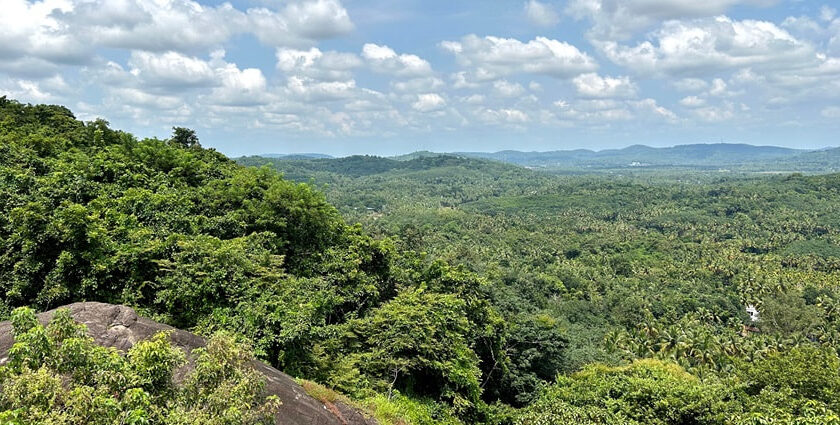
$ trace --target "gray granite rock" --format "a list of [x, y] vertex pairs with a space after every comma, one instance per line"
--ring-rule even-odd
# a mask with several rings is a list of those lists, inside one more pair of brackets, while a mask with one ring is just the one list
[[[159, 331], [170, 331], [173, 344], [188, 353], [194, 349], [205, 345], [204, 339], [194, 334], [138, 316], [133, 309], [125, 306], [93, 302], [80, 302], [61, 307], [70, 309], [71, 315], [77, 322], [85, 324], [91, 337], [100, 345], [115, 348], [124, 352], [129, 349], [137, 342], [150, 337]], [[270, 395], [277, 395], [283, 404], [275, 416], [277, 424], [300, 425], [375, 425], [376, 421], [367, 417], [355, 409], [340, 402], [326, 404], [306, 394], [303, 388], [290, 377], [282, 372], [260, 361], [253, 361], [252, 366], [266, 378], [266, 392]], [[11, 322], [0, 322], [0, 364], [6, 362], [9, 350], [14, 342]], [[185, 375], [192, 368], [189, 364], [176, 371], [174, 379], [178, 383], [182, 382]], [[56, 310], [52, 310], [38, 314], [38, 319], [45, 325], [50, 321]]]

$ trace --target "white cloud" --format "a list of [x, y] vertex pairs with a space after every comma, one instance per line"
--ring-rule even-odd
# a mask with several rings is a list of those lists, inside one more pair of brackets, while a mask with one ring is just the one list
[[438, 94], [434, 93], [427, 93], [425, 94], [419, 94], [416, 101], [412, 104], [412, 108], [421, 112], [429, 112], [439, 110], [446, 106], [446, 100]]
[[66, 92], [69, 89], [61, 76], [55, 76], [48, 80], [36, 81], [32, 80], [8, 78], [4, 79], [0, 79], [0, 95], [35, 103], [40, 102], [54, 102], [60, 100], [62, 92]]
[[479, 82], [472, 81], [470, 77], [466, 71], [462, 71], [454, 73], [449, 77], [452, 81], [452, 85], [454, 89], [476, 88], [480, 86]]
[[148, 93], [142, 90], [134, 88], [114, 88], [109, 90], [110, 94], [118, 100], [118, 103], [124, 103], [132, 106], [158, 110], [167, 110], [176, 109], [184, 105], [184, 101], [180, 98], [176, 96], [155, 94]]
[[177, 88], [207, 86], [213, 85], [215, 80], [215, 73], [206, 61], [171, 51], [160, 54], [138, 51], [133, 51], [129, 60], [130, 73], [141, 80], [144, 85], [158, 87]]
[[577, 122], [583, 125], [592, 126], [600, 126], [623, 121], [628, 121], [667, 124], [672, 124], [679, 121], [679, 117], [672, 111], [658, 104], [657, 100], [650, 98], [638, 100], [600, 99], [586, 99], [569, 102], [562, 100], [555, 101], [554, 104], [557, 108], [559, 117]]
[[807, 16], [794, 17], [790, 16], [785, 19], [780, 25], [798, 36], [802, 36], [816, 38], [823, 37], [826, 31], [817, 21]]
[[634, 116], [626, 103], [608, 99], [595, 99], [591, 100], [581, 100], [572, 104], [562, 101], [554, 102], [560, 109], [559, 115], [564, 118], [599, 125], [606, 122], [631, 120]]
[[521, 96], [525, 91], [524, 87], [518, 83], [512, 83], [506, 80], [498, 80], [493, 82], [493, 87], [494, 91], [498, 96], [505, 97], [514, 97]]
[[731, 7], [739, 4], [770, 5], [779, 0], [707, 0], [703, 1], [683, 0], [570, 0], [565, 12], [578, 19], [589, 19], [593, 25], [590, 31], [590, 36], [595, 39], [602, 40], [626, 39], [637, 33], [646, 29], [659, 22], [678, 19], [709, 17], [724, 13]]
[[287, 21], [290, 29], [294, 32], [311, 39], [324, 39], [331, 38], [348, 33], [353, 30], [354, 26], [346, 10], [338, 0], [313, 0], [315, 1], [295, 2], [289, 3], [283, 11], [283, 15]]
[[677, 115], [670, 110], [660, 105], [654, 99], [648, 98], [636, 101], [628, 101], [628, 104], [637, 111], [651, 116], [669, 121], [677, 121]]
[[711, 122], [719, 122], [731, 120], [736, 117], [736, 112], [735, 105], [730, 102], [725, 102], [719, 106], [709, 106], [698, 108], [693, 110], [694, 115], [702, 121]]
[[558, 14], [551, 5], [535, 0], [529, 0], [525, 3], [524, 10], [526, 15], [530, 22], [541, 27], [550, 27], [556, 25], [560, 19]]
[[361, 56], [368, 61], [372, 69], [376, 72], [391, 74], [403, 77], [419, 77], [431, 75], [433, 72], [430, 64], [422, 58], [412, 54], [397, 54], [394, 50], [387, 46], [368, 43], [363, 46]]
[[462, 65], [473, 68], [470, 73], [473, 78], [483, 80], [491, 80], [499, 77], [516, 73], [525, 73], [542, 74], [562, 78], [567, 78], [597, 69], [597, 64], [594, 59], [574, 46], [568, 43], [543, 37], [537, 37], [533, 40], [524, 43], [516, 39], [489, 36], [483, 37], [468, 35], [457, 41], [444, 41], [439, 45], [445, 50], [453, 53]]
[[26, 0], [4, 0], [0, 17], [0, 56], [3, 61], [40, 60], [58, 64], [85, 64], [93, 60], [99, 47], [143, 50], [151, 52], [169, 52], [192, 53], [220, 45], [238, 34], [253, 34], [264, 43], [273, 46], [310, 44], [316, 41], [348, 33], [354, 28], [347, 12], [338, 0], [296, 0], [288, 3], [282, 9], [256, 8], [241, 10], [227, 3], [216, 6], [203, 5], [193, 0], [46, 0], [32, 3]]
[[688, 96], [681, 99], [679, 103], [683, 106], [689, 108], [695, 108], [700, 107], [705, 105], [706, 103], [705, 99], [697, 96]]
[[0, 17], [0, 61], [19, 60], [23, 58], [38, 59], [51, 63], [74, 64], [86, 62], [91, 54], [91, 47], [82, 42], [69, 31], [67, 23], [57, 18], [58, 14], [70, 12], [73, 7], [72, 3], [56, 0], [31, 3], [25, 0], [4, 0]]
[[422, 77], [420, 78], [415, 78], [408, 80], [392, 81], [391, 85], [394, 90], [398, 92], [409, 92], [413, 93], [422, 92], [427, 92], [443, 88], [445, 84], [442, 80], [436, 77]]
[[221, 57], [217, 57], [213, 62], [218, 62], [215, 71], [220, 85], [213, 89], [208, 99], [212, 103], [217, 105], [238, 106], [249, 106], [265, 104], [269, 101], [266, 79], [260, 69], [255, 68], [239, 69], [236, 64], [222, 62]]
[[287, 79], [286, 89], [289, 93], [299, 99], [312, 102], [330, 101], [353, 98], [357, 90], [355, 80], [341, 81], [319, 81], [306, 77], [292, 76]]
[[[715, 78], [712, 82], [711, 87], [709, 90], [709, 95], [719, 97], [731, 97], [740, 95], [743, 92], [734, 91], [730, 89], [728, 84], [723, 79], [719, 78]], [[742, 73], [738, 75], [742, 78], [750, 78], [745, 74]]]
[[467, 104], [475, 105], [482, 104], [485, 102], [485, 96], [483, 95], [478, 94], [474, 94], [472, 95], [460, 98], [461, 101]]
[[581, 97], [599, 98], [623, 98], [634, 97], [637, 92], [637, 86], [626, 76], [616, 78], [610, 77], [602, 77], [595, 73], [587, 73], [579, 76], [573, 79], [573, 83], [578, 93]]
[[275, 55], [277, 59], [276, 68], [289, 74], [304, 76], [316, 79], [334, 81], [352, 79], [351, 71], [362, 65], [361, 59], [356, 54], [331, 51], [323, 52], [315, 46], [307, 50], [300, 50], [289, 48], [278, 48]]
[[819, 18], [824, 21], [828, 22], [833, 20], [837, 14], [837, 10], [827, 5], [823, 5], [820, 10], [820, 14]]
[[812, 46], [795, 38], [789, 33], [770, 22], [750, 20], [736, 21], [724, 16], [687, 22], [669, 21], [653, 34], [654, 42], [645, 41], [633, 46], [626, 46], [610, 41], [596, 43], [602, 51], [611, 61], [641, 74], [652, 75], [702, 75], [735, 68], [751, 66], [755, 68], [786, 69], [801, 67], [814, 62], [816, 55]]
[[477, 115], [480, 120], [486, 123], [497, 125], [513, 124], [515, 125], [527, 123], [530, 119], [529, 115], [525, 112], [521, 110], [512, 108], [504, 108], [494, 109], [486, 108], [478, 111]]

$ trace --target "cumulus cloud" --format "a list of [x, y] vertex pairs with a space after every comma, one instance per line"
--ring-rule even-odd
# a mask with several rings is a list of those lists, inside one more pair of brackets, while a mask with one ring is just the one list
[[412, 108], [421, 112], [429, 112], [439, 110], [446, 106], [446, 102], [444, 98], [438, 94], [434, 93], [427, 93], [425, 94], [419, 94], [416, 101], [412, 104]]
[[505, 97], [516, 97], [522, 95], [525, 91], [524, 87], [518, 83], [512, 83], [508, 81], [504, 80], [498, 80], [493, 82], [493, 87], [494, 91], [498, 96]]
[[496, 109], [486, 108], [478, 111], [476, 114], [479, 119], [485, 123], [493, 125], [520, 125], [530, 121], [530, 117], [526, 112], [519, 109], [511, 108], [502, 108]]
[[354, 26], [347, 11], [338, 0], [314, 0], [316, 1], [296, 2], [289, 3], [283, 11], [281, 16], [286, 19], [288, 26], [293, 32], [310, 39], [326, 39], [345, 34], [353, 30]]
[[327, 82], [315, 80], [307, 77], [292, 76], [287, 79], [286, 89], [289, 93], [303, 100], [315, 102], [339, 100], [352, 98], [357, 89], [355, 80], [341, 81], [329, 81]]
[[695, 108], [703, 106], [706, 104], [706, 100], [700, 97], [691, 95], [693, 96], [688, 96], [681, 99], [679, 103], [683, 106], [689, 108]]
[[86, 62], [91, 54], [91, 47], [74, 36], [67, 23], [57, 17], [72, 10], [72, 5], [66, 2], [50, 1], [31, 3], [25, 0], [8, 0], [3, 2], [3, 10], [0, 14], [0, 59], [5, 62], [26, 59], [62, 64], [77, 64]]
[[568, 43], [543, 37], [538, 37], [525, 43], [516, 39], [490, 36], [482, 37], [475, 35], [468, 35], [457, 41], [444, 41], [439, 45], [445, 50], [455, 55], [463, 66], [472, 68], [470, 74], [477, 80], [491, 80], [499, 77], [516, 73], [526, 73], [541, 74], [561, 78], [567, 78], [597, 69], [597, 64], [591, 56]]
[[267, 81], [261, 70], [257, 68], [240, 69], [236, 64], [223, 61], [224, 51], [216, 51], [213, 55], [212, 65], [214, 65], [217, 84], [206, 100], [216, 105], [235, 106], [252, 106], [266, 104], [270, 100], [267, 88]]
[[[240, 69], [236, 64], [224, 61], [225, 51], [220, 49], [211, 53], [209, 60], [184, 55], [176, 52], [154, 53], [139, 51], [134, 51], [128, 61], [128, 71], [116, 62], [110, 61], [99, 68], [86, 71], [86, 75], [96, 79], [105, 86], [114, 99], [124, 99], [131, 105], [138, 107], [171, 109], [176, 100], [181, 104], [185, 103], [190, 92], [198, 92], [190, 101], [213, 105], [238, 106], [253, 106], [267, 103], [269, 99], [267, 81], [261, 69], [255, 68]], [[160, 101], [153, 100], [155, 96], [160, 97]]]
[[638, 112], [639, 112], [669, 121], [676, 121], [678, 117], [674, 112], [658, 104], [656, 100], [651, 98], [648, 98], [636, 101], [628, 101], [629, 105]]
[[611, 77], [602, 77], [595, 73], [587, 73], [574, 78], [573, 83], [579, 96], [583, 97], [598, 98], [623, 98], [634, 97], [637, 92], [637, 86], [631, 81], [629, 77], [624, 76], [615, 78]]
[[735, 91], [731, 90], [727, 82], [720, 78], [716, 78], [712, 80], [711, 87], [708, 92], [710, 96], [721, 97], [731, 97], [740, 95], [743, 92]]
[[634, 116], [626, 103], [613, 100], [607, 100], [599, 99], [597, 100], [583, 100], [570, 104], [564, 101], [559, 104], [555, 103], [560, 109], [560, 116], [567, 119], [595, 124], [600, 124], [605, 122], [620, 121], [625, 121], [634, 118]]
[[12, 78], [8, 78], [0, 79], [0, 95], [8, 96], [14, 98], [19, 98], [28, 99], [34, 102], [54, 102], [62, 100], [71, 90], [69, 86], [61, 75], [55, 75], [49, 78], [41, 80], [32, 80]]
[[643, 122], [651, 124], [657, 123], [664, 124], [672, 124], [679, 121], [679, 117], [672, 111], [658, 104], [657, 100], [650, 98], [640, 100], [620, 99], [582, 99], [572, 102], [561, 100], [553, 102], [557, 109], [557, 113], [560, 118], [589, 126], [596, 126], [625, 121]]
[[153, 52], [177, 51], [184, 53], [194, 52], [221, 44], [237, 34], [252, 34], [267, 45], [301, 45], [347, 33], [354, 28], [346, 10], [338, 0], [299, 0], [290, 2], [280, 9], [256, 8], [241, 10], [227, 3], [216, 6], [203, 5], [193, 0], [47, 0], [33, 3], [26, 0], [4, 0], [0, 22], [0, 58], [9, 61], [20, 61], [25, 58], [36, 59], [59, 64], [83, 64], [92, 61], [97, 47], [143, 50]]
[[134, 88], [123, 87], [119, 88], [113, 88], [109, 90], [110, 94], [118, 99], [120, 103], [124, 103], [128, 105], [159, 110], [175, 109], [185, 104], [183, 100], [177, 96], [154, 94], [149, 93], [140, 89]]
[[391, 85], [394, 90], [398, 92], [411, 92], [415, 93], [420, 92], [427, 92], [443, 88], [445, 84], [442, 80], [436, 77], [422, 77], [420, 78], [416, 78], [405, 80], [392, 81]]
[[370, 64], [371, 69], [377, 72], [391, 74], [403, 77], [420, 77], [432, 74], [432, 69], [430, 64], [425, 60], [413, 54], [397, 54], [394, 50], [387, 46], [367, 43], [363, 47], [361, 56]]
[[289, 48], [277, 48], [276, 53], [277, 62], [276, 68], [289, 74], [299, 75], [321, 80], [328, 80], [332, 81], [352, 79], [351, 71], [361, 66], [362, 62], [360, 58], [354, 54], [334, 51], [323, 52], [315, 46], [307, 50], [301, 50]]
[[535, 25], [542, 27], [550, 27], [556, 25], [560, 19], [558, 14], [552, 5], [535, 0], [530, 0], [525, 3], [524, 10], [525, 14], [529, 21]]
[[652, 35], [655, 41], [645, 41], [633, 46], [622, 45], [614, 41], [596, 43], [608, 59], [617, 64], [628, 68], [640, 74], [682, 76], [699, 76], [740, 67], [763, 67], [777, 69], [800, 67], [815, 60], [815, 52], [812, 46], [795, 38], [788, 32], [770, 22], [751, 20], [739, 21], [723, 16], [710, 19], [688, 21], [668, 21]]
[[133, 51], [129, 60], [130, 73], [141, 80], [142, 84], [148, 86], [180, 89], [186, 87], [209, 86], [215, 83], [215, 72], [206, 61], [171, 51], [160, 54], [156, 54], [142, 51]]
[[604, 40], [628, 39], [640, 31], [646, 30], [656, 23], [670, 20], [698, 18], [715, 16], [724, 13], [731, 7], [739, 4], [770, 5], [778, 0], [715, 0], [697, 1], [675, 0], [572, 0], [567, 4], [566, 13], [578, 19], [588, 19], [593, 23], [589, 34], [593, 39]]

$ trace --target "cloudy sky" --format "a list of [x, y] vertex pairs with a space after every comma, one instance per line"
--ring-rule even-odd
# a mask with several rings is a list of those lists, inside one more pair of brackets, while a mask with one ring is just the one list
[[64, 104], [85, 120], [101, 117], [141, 137], [166, 137], [173, 125], [195, 128], [204, 144], [230, 155], [301, 152], [398, 154], [422, 149], [440, 151], [542, 150], [620, 147], [637, 143], [657, 146], [720, 141], [816, 148], [840, 145], [840, 9], [837, 0], [461, 0], [243, 0], [227, 2], [208, 0], [0, 0], [0, 93], [25, 102]]

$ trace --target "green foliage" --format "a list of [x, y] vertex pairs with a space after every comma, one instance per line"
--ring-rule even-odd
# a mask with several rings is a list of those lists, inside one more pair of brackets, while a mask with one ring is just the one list
[[222, 334], [211, 337], [205, 349], [197, 349], [192, 354], [195, 358], [195, 369], [188, 373], [184, 387], [175, 386], [172, 377], [174, 369], [184, 361], [185, 353], [170, 344], [168, 333], [160, 333], [133, 346], [125, 356], [97, 345], [87, 336], [85, 326], [74, 323], [67, 310], [59, 310], [46, 328], [38, 322], [30, 309], [20, 308], [14, 311], [15, 344], [9, 355], [9, 364], [0, 367], [0, 424], [58, 424], [73, 423], [96, 424], [205, 424], [210, 425], [265, 424], [274, 422], [271, 415], [277, 406], [277, 400], [266, 399], [261, 393], [265, 380], [247, 364], [251, 356], [229, 336]]
[[[169, 140], [143, 139], [110, 129], [106, 121], [79, 122], [66, 107], [24, 105], [4, 98], [0, 105], [0, 315], [24, 304], [41, 310], [82, 299], [128, 304], [157, 320], [210, 335], [226, 329], [251, 342], [256, 355], [294, 375], [318, 379], [358, 395], [387, 390], [391, 368], [405, 366], [393, 387], [456, 406], [461, 415], [470, 415], [483, 407], [481, 382], [486, 382], [492, 357], [504, 360], [505, 329], [477, 275], [398, 248], [391, 239], [368, 236], [359, 226], [349, 226], [319, 192], [308, 185], [291, 182], [267, 168], [245, 168], [211, 149], [202, 149], [194, 130], [176, 127]], [[164, 335], [137, 345], [124, 364], [102, 350], [89, 352], [83, 337], [67, 338], [61, 349], [77, 353], [69, 358], [47, 351], [51, 336], [24, 315], [14, 321], [37, 330], [20, 335], [16, 351], [21, 367], [38, 368], [47, 358], [62, 359], [54, 366], [76, 364], [80, 379], [100, 379], [109, 386], [132, 385], [141, 390], [167, 392], [171, 370], [184, 360], [176, 351], [167, 350]], [[101, 372], [83, 367], [101, 361], [130, 369], [119, 373], [105, 367]], [[401, 341], [400, 333], [407, 325], [415, 328], [417, 341]], [[414, 322], [392, 320], [412, 309]], [[227, 415], [220, 404], [211, 408], [222, 417]], [[428, 300], [452, 317], [423, 304]], [[388, 334], [390, 347], [378, 339]], [[212, 401], [216, 395], [206, 393], [200, 397]], [[353, 345], [342, 346], [351, 337]]]
[[[838, 347], [840, 262], [833, 253], [840, 244], [839, 176], [772, 176], [745, 179], [726, 174], [678, 170], [668, 174], [616, 173], [610, 176], [551, 175], [493, 162], [447, 156], [432, 163], [426, 154], [399, 161], [372, 157], [325, 160], [239, 159], [246, 164], [270, 165], [294, 179], [322, 184], [328, 199], [349, 219], [359, 221], [375, 234], [400, 236], [396, 246], [424, 252], [430, 257], [460, 264], [487, 280], [482, 289], [504, 320], [506, 333], [497, 351], [481, 356], [483, 398], [522, 406], [537, 398], [537, 403], [550, 403], [551, 397], [538, 397], [540, 387], [597, 361], [617, 366], [648, 357], [679, 366], [702, 381], [718, 379], [733, 392], [742, 384], [732, 378], [744, 365], [796, 347]], [[591, 405], [552, 404], [556, 422], [627, 423], [649, 421]], [[800, 408], [780, 407], [778, 422], [823, 418], [821, 401], [810, 400]], [[774, 415], [760, 409], [736, 416], [745, 423], [765, 423]], [[751, 325], [744, 310], [749, 303], [758, 306], [762, 321]], [[791, 400], [784, 395], [761, 406], [785, 405]], [[547, 410], [532, 414], [533, 421], [550, 417]], [[351, 366], [345, 375], [351, 380], [357, 375]], [[739, 399], [745, 407], [757, 395]]]
[[562, 421], [576, 420], [596, 424], [640, 423], [649, 424], [683, 424], [687, 423], [706, 424], [722, 423], [732, 408], [726, 400], [731, 396], [723, 385], [702, 382], [677, 366], [653, 360], [641, 360], [628, 366], [613, 368], [602, 366], [591, 366], [571, 376], [558, 378], [557, 383], [547, 388], [536, 403], [526, 409], [518, 422], [522, 424], [555, 423]]

